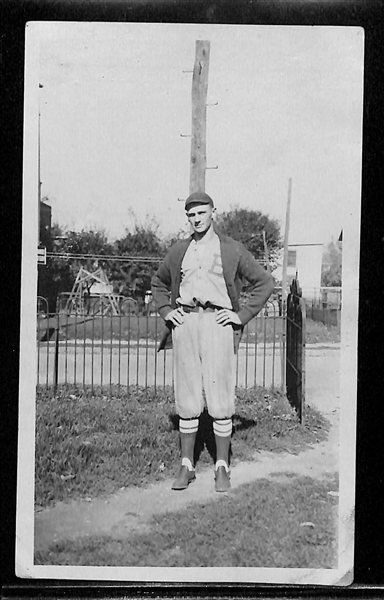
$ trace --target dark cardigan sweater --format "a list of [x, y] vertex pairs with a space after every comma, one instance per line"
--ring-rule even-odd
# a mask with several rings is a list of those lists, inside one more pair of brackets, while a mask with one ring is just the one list
[[[272, 292], [274, 287], [273, 278], [255, 259], [243, 244], [215, 230], [220, 239], [220, 243], [223, 272], [227, 290], [233, 309], [239, 316], [242, 326], [238, 327], [234, 326], [235, 340], [235, 351], [238, 346], [244, 325], [260, 312]], [[179, 296], [179, 290], [181, 278], [181, 267], [184, 256], [193, 237], [181, 240], [172, 246], [160, 267], [152, 279], [152, 292], [156, 308], [163, 319], [166, 320], [167, 314], [176, 307], [176, 301]], [[241, 309], [239, 301], [243, 278], [249, 281], [253, 286], [246, 304]], [[166, 345], [171, 329], [168, 327], [160, 344], [159, 350], [163, 349]]]

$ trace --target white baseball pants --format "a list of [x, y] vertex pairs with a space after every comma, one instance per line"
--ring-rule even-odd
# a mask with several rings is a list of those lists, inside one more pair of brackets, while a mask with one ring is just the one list
[[233, 328], [229, 325], [224, 326], [216, 323], [216, 313], [202, 310], [198, 312], [192, 312], [184, 315], [184, 324], [173, 328], [174, 366], [174, 377], [176, 408], [177, 412], [181, 418], [186, 419], [196, 418], [200, 415], [204, 407], [203, 388], [204, 390], [209, 414], [215, 419], [231, 418], [235, 411], [235, 357], [233, 339]]

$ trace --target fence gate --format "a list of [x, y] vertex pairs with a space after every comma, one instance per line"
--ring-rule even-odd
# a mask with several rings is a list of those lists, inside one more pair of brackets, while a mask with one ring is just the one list
[[286, 366], [286, 383], [287, 397], [290, 403], [296, 410], [301, 423], [303, 422], [303, 410], [305, 399], [305, 333], [306, 311], [305, 302], [297, 279], [293, 279], [287, 301], [287, 317], [286, 321], [287, 325]]

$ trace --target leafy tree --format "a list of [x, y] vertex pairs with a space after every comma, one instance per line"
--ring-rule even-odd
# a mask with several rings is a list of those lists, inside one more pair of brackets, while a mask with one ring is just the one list
[[183, 229], [180, 230], [180, 231], [175, 234], [172, 234], [166, 237], [164, 241], [164, 245], [166, 250], [168, 250], [179, 240], [187, 238], [190, 234]]
[[[150, 281], [160, 261], [164, 255], [166, 246], [158, 234], [158, 226], [155, 221], [147, 218], [144, 224], [138, 222], [132, 213], [134, 223], [130, 230], [127, 229], [124, 237], [111, 244], [103, 230], [83, 229], [81, 231], [65, 230], [56, 224], [52, 227], [50, 239], [44, 240], [48, 251], [62, 254], [60, 258], [53, 257], [48, 259], [47, 264], [39, 269], [39, 281], [38, 294], [48, 299], [51, 313], [55, 310], [57, 297], [62, 292], [69, 292], [72, 288], [79, 270], [81, 266], [92, 272], [99, 267], [103, 268], [115, 292], [124, 295], [133, 297], [141, 303], [144, 299], [145, 291], [150, 288]], [[154, 258], [159, 258], [159, 261], [144, 261], [120, 260], [125, 256], [129, 257]], [[99, 255], [97, 259], [91, 257], [83, 258], [74, 255]], [[105, 260], [99, 256], [106, 255]]]
[[108, 261], [98, 260], [96, 265], [95, 259], [91, 258], [84, 259], [80, 258], [73, 258], [72, 254], [88, 254], [109, 255], [114, 253], [114, 247], [109, 242], [104, 231], [96, 231], [92, 229], [83, 229], [78, 232], [73, 230], [67, 231], [62, 228], [58, 224], [54, 224], [51, 229], [50, 240], [44, 241], [48, 251], [63, 254], [68, 256], [57, 258], [47, 258], [47, 266], [39, 265], [38, 288], [38, 294], [48, 299], [50, 312], [55, 312], [58, 295], [63, 292], [70, 292], [74, 284], [76, 277], [81, 266], [92, 272], [99, 266], [105, 268], [107, 275], [110, 270]]
[[333, 239], [326, 247], [325, 251], [323, 252], [322, 267], [321, 285], [326, 287], [341, 286], [342, 278], [342, 252], [341, 247], [338, 243], [334, 244]]
[[[114, 246], [109, 242], [106, 234], [103, 230], [99, 231], [91, 229], [83, 229], [80, 231], [67, 231], [66, 238], [58, 249], [59, 251], [68, 253], [72, 255], [77, 254], [106, 255], [114, 255]], [[103, 259], [86, 258], [86, 259], [70, 258], [70, 269], [75, 281], [77, 274], [81, 266], [92, 272], [99, 267], [103, 267], [106, 271], [108, 276], [109, 268], [107, 258], [104, 262]]]
[[279, 252], [282, 246], [282, 242], [280, 236], [280, 228], [278, 222], [272, 219], [258, 211], [242, 208], [238, 206], [233, 206], [230, 211], [218, 214], [216, 220], [217, 225], [223, 233], [232, 237], [237, 240], [242, 242], [250, 252], [254, 255], [257, 260], [263, 261], [265, 257], [263, 235], [264, 230], [268, 248], [270, 265], [272, 270], [277, 266], [277, 260]]
[[[54, 312], [56, 308], [56, 301], [57, 297], [60, 292], [70, 290], [73, 283], [68, 261], [64, 261], [48, 257], [46, 265], [38, 264], [38, 286], [37, 290], [38, 295], [44, 297], [48, 302], [48, 308], [50, 313]], [[64, 233], [61, 227], [57, 224], [53, 224], [50, 232], [42, 231], [40, 238], [49, 253], [55, 251], [55, 243], [57, 239], [62, 239]]]
[[150, 289], [151, 278], [157, 269], [165, 251], [165, 245], [160, 238], [158, 234], [158, 226], [151, 222], [143, 225], [136, 222], [132, 232], [126, 230], [126, 234], [123, 238], [116, 240], [114, 245], [116, 254], [120, 256], [148, 258], [155, 258], [160, 257], [159, 261], [140, 261], [115, 262], [113, 269], [112, 277], [116, 290], [121, 294], [133, 297], [141, 304], [143, 300], [146, 290]]

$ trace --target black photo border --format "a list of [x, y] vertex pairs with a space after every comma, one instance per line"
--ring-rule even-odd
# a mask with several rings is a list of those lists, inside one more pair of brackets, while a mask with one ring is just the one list
[[[383, 90], [384, 68], [384, 8], [381, 0], [322, 0], [291, 1], [287, 0], [198, 0], [3, 0], [0, 6], [2, 126], [1, 169], [2, 252], [4, 272], [3, 296], [1, 428], [3, 475], [1, 479], [2, 517], [1, 555], [2, 597], [90, 598], [157, 597], [186, 598], [203, 597], [211, 598], [260, 597], [264, 598], [353, 597], [369, 598], [384, 595], [383, 486], [383, 395], [380, 375], [383, 371], [381, 310], [383, 306], [383, 249], [384, 231], [382, 219], [384, 188], [384, 103]], [[16, 578], [15, 572], [15, 538], [20, 314], [23, 149], [23, 116], [25, 25], [28, 21], [69, 21], [191, 23], [223, 24], [348, 26], [363, 27], [365, 36], [361, 240], [360, 264], [358, 375], [357, 430], [357, 468], [354, 584], [348, 588], [298, 586], [236, 585], [205, 584], [197, 585], [105, 582], [101, 583], [30, 580]]]

